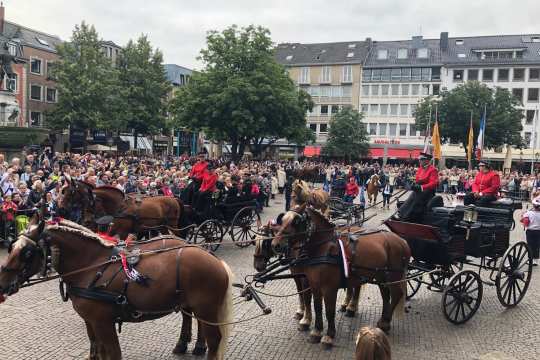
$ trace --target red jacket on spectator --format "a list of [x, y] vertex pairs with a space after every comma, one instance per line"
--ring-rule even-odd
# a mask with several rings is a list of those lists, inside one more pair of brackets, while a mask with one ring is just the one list
[[204, 174], [207, 168], [208, 164], [206, 161], [198, 161], [193, 167], [191, 170], [190, 175], [191, 178], [200, 179], [198, 180], [203, 179]]
[[216, 185], [218, 177], [214, 172], [205, 171], [202, 177], [202, 183], [200, 187], [200, 192], [208, 191], [212, 192], [216, 191]]
[[488, 171], [487, 173], [479, 172], [476, 176], [473, 184], [472, 185], [472, 190], [474, 193], [478, 193], [482, 195], [492, 195], [496, 196], [499, 190], [500, 184], [500, 179], [498, 173], [494, 171]]
[[358, 195], [359, 191], [359, 186], [355, 183], [357, 182], [347, 182], [346, 186], [346, 190], [345, 194], [349, 196], [353, 196], [355, 197]]
[[11, 201], [6, 201], [2, 204], [1, 209], [6, 215], [5, 216], [6, 221], [13, 221], [15, 217], [15, 213], [17, 212], [18, 208], [17, 204], [15, 202]]
[[421, 185], [422, 191], [429, 190], [435, 190], [438, 184], [438, 171], [433, 165], [429, 165], [425, 168], [421, 167], [418, 168], [415, 179], [417, 184]]

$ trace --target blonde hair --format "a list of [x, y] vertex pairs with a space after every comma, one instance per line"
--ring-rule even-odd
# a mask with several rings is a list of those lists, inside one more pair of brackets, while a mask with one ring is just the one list
[[391, 348], [387, 337], [381, 329], [377, 328], [363, 327], [359, 332], [356, 343], [356, 360], [391, 360]]

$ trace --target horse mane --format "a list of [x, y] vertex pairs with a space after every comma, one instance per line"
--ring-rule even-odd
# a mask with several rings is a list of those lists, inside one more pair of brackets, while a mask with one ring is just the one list
[[101, 189], [113, 192], [116, 192], [117, 194], [122, 196], [123, 199], [125, 196], [124, 192], [123, 192], [119, 189], [115, 187], [108, 185], [103, 185], [105, 186], [101, 186], [94, 189], [96, 190], [100, 190]]
[[311, 206], [306, 208], [306, 209], [311, 217], [315, 217], [319, 219], [323, 224], [328, 225], [329, 228], [335, 228], [335, 224], [334, 224], [319, 210]]
[[311, 192], [311, 190], [308, 183], [302, 180], [298, 179], [294, 181], [294, 189], [297, 194], [302, 202], [306, 202], [310, 198]]
[[107, 241], [101, 238], [100, 236], [89, 229], [81, 225], [71, 221], [65, 219], [61, 219], [50, 222], [46, 225], [46, 230], [56, 230], [73, 234], [84, 238], [89, 240], [96, 241], [101, 245], [105, 247], [110, 248], [116, 246], [111, 242]]

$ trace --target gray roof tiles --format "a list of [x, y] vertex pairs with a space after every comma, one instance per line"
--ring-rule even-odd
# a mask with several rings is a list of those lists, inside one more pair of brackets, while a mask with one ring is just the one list
[[5, 21], [4, 26], [4, 36], [5, 36], [11, 39], [19, 39], [22, 46], [28, 46], [51, 52], [56, 52], [56, 46], [63, 42], [58, 36], [48, 34], [22, 26], [9, 21]]
[[[365, 68], [382, 67], [420, 66], [442, 66], [440, 45], [439, 39], [421, 39], [417, 38], [413, 40], [389, 41], [374, 41], [373, 48], [369, 55], [364, 65]], [[418, 58], [418, 51], [423, 48], [428, 48], [428, 54], [427, 58]], [[407, 49], [407, 59], [398, 59], [398, 53], [399, 49]], [[378, 59], [379, 50], [388, 50], [387, 59]]]
[[275, 57], [278, 62], [286, 66], [291, 64], [296, 66], [303, 65], [343, 64], [356, 64], [363, 63], [366, 57], [368, 50], [368, 43], [364, 41], [352, 41], [348, 42], [324, 43], [309, 44], [291, 43], [283, 43], [278, 45], [275, 50]]

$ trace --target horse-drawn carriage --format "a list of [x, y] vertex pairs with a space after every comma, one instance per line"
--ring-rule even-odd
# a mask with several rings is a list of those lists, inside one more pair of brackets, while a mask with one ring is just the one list
[[[465, 206], [445, 207], [441, 198], [436, 197], [429, 203], [433, 205], [438, 202], [439, 206], [428, 206], [422, 223], [412, 223], [391, 219], [385, 222], [389, 229], [406, 240], [412, 251], [412, 258], [408, 272], [407, 298], [413, 298], [423, 283], [432, 291], [442, 292], [442, 310], [447, 320], [455, 324], [461, 324], [471, 319], [478, 309], [482, 299], [484, 285], [495, 286], [499, 302], [505, 307], [515, 307], [523, 298], [528, 288], [532, 272], [532, 255], [525, 241], [510, 244], [510, 232], [515, 226], [513, 215], [515, 209], [520, 207], [522, 203], [515, 203], [508, 199], [502, 199], [486, 207]], [[481, 276], [483, 271], [488, 276]]]
[[336, 197], [331, 197], [328, 201], [328, 206], [330, 210], [330, 214], [329, 215], [331, 220], [336, 223], [340, 223], [344, 222], [348, 225], [356, 224], [360, 224], [364, 221], [365, 215], [365, 209], [364, 205], [360, 204], [356, 204], [350, 203], [344, 201], [340, 198]]

